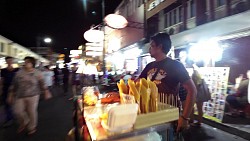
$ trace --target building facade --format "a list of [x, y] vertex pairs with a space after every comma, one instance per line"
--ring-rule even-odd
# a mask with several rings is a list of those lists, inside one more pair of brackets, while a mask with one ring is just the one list
[[[152, 61], [148, 53], [149, 45], [149, 40], [151, 36], [159, 32], [165, 32], [171, 35], [172, 42], [174, 49], [177, 54], [173, 56], [178, 58], [178, 52], [183, 49], [189, 48], [192, 44], [210, 40], [215, 38], [220, 41], [227, 40], [249, 36], [250, 32], [250, 19], [245, 17], [250, 17], [250, 0], [173, 0], [148, 0], [144, 1], [140, 0], [124, 0], [117, 8], [114, 12], [125, 17], [129, 23], [127, 27], [123, 29], [112, 29], [108, 27], [105, 29], [106, 33], [106, 49], [109, 54], [117, 54], [114, 56], [125, 56], [117, 62], [125, 61], [123, 68], [126, 68], [126, 64], [134, 66], [137, 63], [139, 71], [143, 69], [146, 64]], [[129, 52], [137, 52], [140, 54], [132, 54], [135, 58], [128, 57], [126, 56], [131, 56]], [[129, 62], [135, 62], [132, 64], [128, 63]], [[134, 51], [126, 51], [132, 49]], [[138, 51], [134, 48], [140, 49]], [[209, 65], [215, 65], [213, 63]]]
[[[199, 68], [203, 78], [208, 85], [212, 97], [210, 101], [204, 103], [203, 109], [205, 117], [218, 122], [223, 123], [223, 118], [225, 110], [226, 96], [235, 92], [232, 88], [236, 82], [235, 79], [241, 75], [245, 78], [247, 78], [246, 74], [247, 70], [250, 70], [249, 54], [250, 34], [250, 0], [150, 0], [146, 2], [146, 28], [147, 34], [145, 34], [148, 40], [151, 36], [157, 33], [162, 32], [168, 33], [171, 37], [175, 58], [181, 58], [181, 52], [185, 52], [186, 59], [194, 61], [201, 66], [205, 66], [205, 68]], [[149, 43], [145, 43], [145, 47], [144, 54], [148, 54]]]
[[227, 35], [247, 29], [249, 24], [249, 20], [242, 18], [249, 16], [249, 12], [247, 12], [250, 8], [249, 0], [205, 0], [205, 2], [201, 0], [151, 0], [146, 3], [146, 8], [147, 30], [148, 34], [146, 35], [149, 37], [156, 33], [161, 32], [166, 32], [172, 35], [173, 44], [175, 47], [179, 47], [188, 43], [196, 42], [200, 40], [204, 40], [215, 37], [219, 37]]
[[1, 62], [1, 68], [5, 66], [5, 62], [4, 57], [9, 56], [15, 58], [15, 63], [18, 64], [22, 63], [23, 59], [27, 56], [31, 56], [47, 64], [49, 63], [49, 60], [48, 60], [41, 56], [33, 52], [29, 49], [10, 40], [0, 35], [0, 56], [2, 61]]
[[122, 29], [114, 29], [107, 27], [105, 29], [105, 33], [106, 37], [105, 38], [107, 51], [108, 55], [106, 61], [107, 59], [107, 65], [113, 70], [115, 70], [136, 71], [139, 66], [138, 63], [138, 58], [141, 54], [140, 50], [143, 45], [139, 43], [144, 37], [145, 32], [144, 25], [145, 15], [144, 11], [145, 7], [144, 2], [143, 0], [123, 0], [120, 5], [116, 8], [115, 13], [123, 16], [127, 19], [128, 23], [127, 27], [126, 27]]

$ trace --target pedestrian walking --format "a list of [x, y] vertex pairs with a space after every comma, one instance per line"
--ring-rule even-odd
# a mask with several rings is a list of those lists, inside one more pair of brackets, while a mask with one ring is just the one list
[[18, 121], [19, 125], [17, 132], [20, 133], [27, 129], [28, 133], [28, 135], [31, 135], [35, 133], [37, 128], [37, 124], [38, 116], [37, 110], [39, 99], [41, 92], [45, 92], [45, 99], [47, 99], [51, 96], [44, 82], [43, 76], [41, 72], [39, 70], [35, 69], [36, 60], [32, 57], [25, 57], [24, 62], [25, 60], [24, 67], [17, 72], [14, 78], [9, 90], [10, 94], [8, 97], [8, 101], [9, 103], [13, 103], [13, 110]]
[[43, 74], [44, 81], [46, 86], [47, 86], [49, 91], [51, 92], [53, 83], [54, 76], [54, 72], [49, 69], [49, 66], [45, 66], [42, 72]]
[[2, 98], [4, 106], [5, 114], [6, 114], [5, 121], [3, 125], [5, 128], [13, 123], [13, 117], [12, 108], [10, 104], [8, 104], [7, 100], [8, 94], [9, 96], [8, 90], [12, 82], [13, 78], [18, 70], [18, 68], [13, 68], [13, 58], [9, 56], [5, 58], [5, 60], [7, 64], [7, 68], [2, 69], [1, 72], [1, 76], [2, 92]]
[[62, 69], [63, 77], [63, 84], [64, 90], [64, 94], [65, 96], [68, 91], [69, 79], [69, 75], [70, 73], [67, 65], [65, 64], [64, 68]]
[[71, 76], [72, 90], [73, 94], [72, 98], [69, 98], [69, 100], [72, 100], [75, 95], [76, 97], [77, 92], [80, 88], [81, 84], [80, 86], [80, 75], [81, 74], [77, 73], [77, 70], [78, 68], [76, 63], [74, 64], [73, 65]]
[[197, 122], [194, 122], [194, 107], [190, 116], [190, 125], [192, 126], [196, 126], [200, 127], [202, 123], [203, 115], [203, 103], [206, 102], [211, 99], [211, 94], [207, 90], [209, 89], [205, 88], [206, 83], [204, 79], [202, 77], [199, 71], [199, 68], [195, 63], [191, 66], [193, 66], [193, 70], [192, 79], [196, 87], [197, 91], [196, 101], [195, 101], [197, 109], [198, 114], [197, 118]]
[[58, 65], [55, 66], [57, 67], [53, 69], [54, 73], [54, 79], [55, 77], [54, 82], [55, 80], [55, 86], [58, 86], [59, 84], [59, 70], [60, 70]]

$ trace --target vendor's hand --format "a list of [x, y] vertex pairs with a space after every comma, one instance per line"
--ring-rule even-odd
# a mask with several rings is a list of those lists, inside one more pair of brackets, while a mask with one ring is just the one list
[[188, 128], [188, 120], [186, 120], [181, 117], [179, 117], [177, 129], [177, 132], [179, 132]]

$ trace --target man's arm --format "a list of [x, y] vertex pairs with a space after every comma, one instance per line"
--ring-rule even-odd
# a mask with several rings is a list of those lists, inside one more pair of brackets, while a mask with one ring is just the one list
[[50, 91], [49, 91], [47, 86], [45, 84], [44, 79], [42, 74], [41, 72], [38, 76], [39, 86], [41, 90], [44, 94], [44, 99], [46, 99], [46, 100], [50, 98], [51, 98], [51, 96]]
[[192, 80], [193, 79], [191, 79], [187, 80], [187, 81], [183, 83], [183, 87], [187, 90], [187, 94], [186, 103], [185, 107], [183, 111], [183, 115], [186, 119], [187, 118], [189, 117], [191, 112], [194, 105], [195, 100], [197, 93], [196, 87], [195, 86]]
[[191, 80], [193, 79], [190, 79], [186, 81], [182, 84], [183, 86], [187, 91], [187, 95], [185, 104], [184, 108], [183, 113], [180, 117], [178, 121], [178, 124], [177, 131], [179, 131], [183, 128], [187, 127], [188, 125], [188, 119], [193, 108], [197, 92], [196, 88], [193, 81]]
[[[190, 77], [186, 69], [183, 65], [184, 64], [179, 63], [178, 65], [177, 63], [177, 67], [176, 69], [177, 75], [179, 82], [181, 82], [183, 86], [187, 92], [187, 95], [185, 105], [183, 111], [183, 115], [181, 115], [185, 118], [189, 118], [189, 116], [192, 110], [195, 100], [197, 92], [197, 90], [193, 80]], [[196, 73], [198, 73], [197, 71]]]
[[45, 84], [43, 73], [42, 72], [38, 74], [39, 88], [40, 86], [41, 91], [46, 92], [44, 91], [48, 90], [48, 88]]

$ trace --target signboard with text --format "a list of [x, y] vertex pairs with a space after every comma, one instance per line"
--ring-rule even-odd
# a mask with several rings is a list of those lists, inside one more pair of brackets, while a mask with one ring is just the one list
[[150, 0], [146, 5], [146, 19], [148, 19], [158, 13], [162, 10], [169, 6], [178, 0]]

